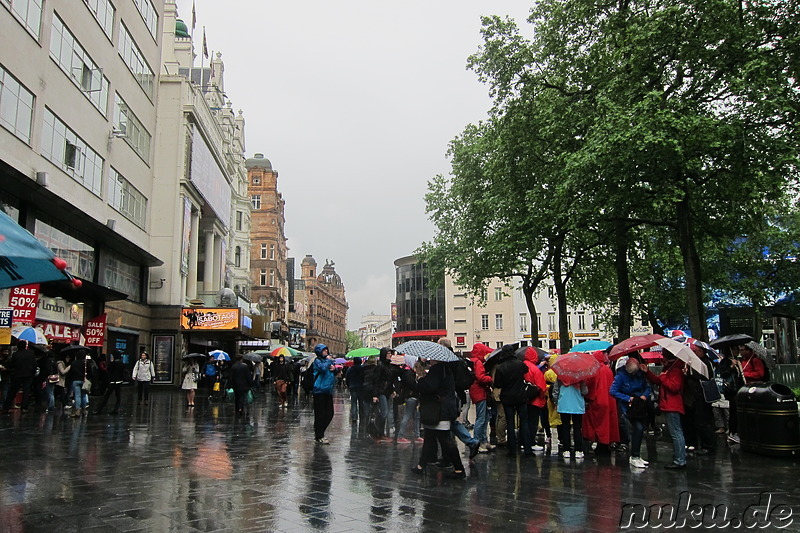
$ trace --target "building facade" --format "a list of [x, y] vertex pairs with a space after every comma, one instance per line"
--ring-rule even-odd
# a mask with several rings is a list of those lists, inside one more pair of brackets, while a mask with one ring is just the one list
[[359, 329], [364, 347], [375, 348], [392, 347], [392, 336], [394, 332], [396, 324], [392, 319], [391, 315], [378, 315], [371, 313], [362, 316], [361, 325]]
[[444, 283], [439, 283], [437, 289], [431, 289], [428, 268], [424, 263], [420, 263], [417, 257], [412, 255], [395, 260], [396, 288], [396, 303], [397, 313], [396, 330], [392, 337], [393, 347], [408, 340], [430, 340], [435, 341], [447, 335], [447, 317]]
[[321, 343], [328, 346], [331, 354], [344, 354], [346, 350], [346, 327], [348, 306], [345, 294], [345, 288], [340, 277], [335, 271], [335, 264], [328, 259], [320, 272], [317, 268], [317, 264], [312, 255], [306, 255], [301, 264], [301, 276], [300, 283], [295, 283], [295, 308], [300, 302], [305, 306], [308, 325], [306, 331], [306, 350], [312, 350], [314, 346]]
[[289, 332], [287, 321], [287, 241], [284, 230], [285, 224], [285, 203], [281, 194], [278, 190], [278, 172], [273, 169], [270, 161], [259, 153], [252, 158], [247, 159], [245, 163], [248, 176], [248, 192], [251, 204], [250, 255], [250, 277], [252, 288], [253, 313], [262, 320], [270, 334], [277, 333], [277, 338], [285, 340]]

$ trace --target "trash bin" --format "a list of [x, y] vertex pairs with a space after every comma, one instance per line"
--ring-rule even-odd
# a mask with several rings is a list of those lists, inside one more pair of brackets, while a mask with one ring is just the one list
[[741, 387], [736, 396], [740, 440], [742, 448], [746, 451], [765, 455], [787, 457], [800, 455], [800, 417], [797, 404], [792, 390], [787, 386], [779, 384], [761, 384], [757, 385]]

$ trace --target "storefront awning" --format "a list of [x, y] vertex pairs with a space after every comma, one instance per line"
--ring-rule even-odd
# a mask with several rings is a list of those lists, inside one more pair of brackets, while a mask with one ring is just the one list
[[50, 282], [40, 284], [40, 292], [45, 295], [51, 297], [59, 297], [70, 302], [77, 303], [91, 301], [101, 301], [105, 302], [123, 300], [127, 299], [127, 295], [119, 291], [85, 280], [81, 279], [82, 284], [81, 287], [75, 287], [72, 283], [64, 282]]

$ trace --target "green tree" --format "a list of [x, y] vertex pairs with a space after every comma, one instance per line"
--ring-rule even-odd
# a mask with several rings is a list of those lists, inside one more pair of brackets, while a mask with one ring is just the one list
[[358, 331], [346, 330], [346, 353], [352, 350], [363, 347], [363, 340], [361, 336]]

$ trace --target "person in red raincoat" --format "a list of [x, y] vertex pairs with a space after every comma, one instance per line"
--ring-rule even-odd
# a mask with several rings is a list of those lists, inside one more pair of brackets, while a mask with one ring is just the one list
[[586, 440], [597, 442], [596, 454], [610, 454], [609, 444], [619, 442], [620, 438], [616, 400], [611, 396], [609, 391], [614, 380], [614, 375], [607, 363], [608, 359], [604, 351], [593, 352], [594, 357], [601, 363], [601, 367], [597, 373], [587, 381], [588, 393], [585, 397], [587, 407], [582, 426], [582, 435]]
[[525, 358], [524, 362], [528, 369], [524, 377], [525, 381], [534, 385], [538, 388], [539, 392], [538, 396], [528, 402], [528, 411], [527, 409], [529, 432], [533, 445], [532, 449], [535, 451], [542, 451], [544, 447], [536, 444], [536, 437], [538, 430], [538, 423], [542, 415], [542, 410], [546, 408], [547, 397], [546, 393], [547, 389], [547, 385], [543, 373], [538, 367], [539, 359], [537, 351], [533, 347], [528, 347], [525, 353]]

